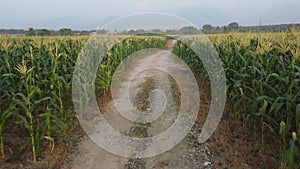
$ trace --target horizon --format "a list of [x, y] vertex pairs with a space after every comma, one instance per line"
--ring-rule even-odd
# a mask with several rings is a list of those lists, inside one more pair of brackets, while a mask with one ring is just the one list
[[[78, 30], [80, 29], [74, 29], [70, 27], [62, 27], [57, 29], [43, 28], [36, 28], [32, 27], [22, 28], [1, 28], [0, 26], [0, 30], [21, 30], [26, 31], [30, 28], [33, 28], [33, 30], [41, 30], [46, 29], [50, 31], [58, 31], [61, 29], [70, 29], [73, 31], [87, 31], [91, 32], [92, 31], [103, 30], [111, 32], [113, 32], [113, 30], [105, 29], [101, 29], [101, 27], [100, 27], [93, 29], [84, 29]], [[239, 25], [239, 27], [251, 27], [268, 26], [273, 26], [290, 25], [299, 25], [300, 23], [300, 22], [292, 23], [285, 23], [271, 24], [253, 25], [241, 25], [237, 22]], [[127, 31], [132, 30], [142, 30], [147, 31], [147, 29], [133, 28], [127, 28], [129, 29], [118, 30], [117, 32]], [[179, 30], [185, 27], [189, 27], [190, 26], [185, 26], [177, 29], [176, 28], [172, 29], [162, 29], [156, 28], [150, 29], [148, 30], [153, 30], [158, 29], [162, 31], [171, 30]], [[210, 25], [214, 28], [218, 28], [216, 27], [222, 28], [228, 26], [229, 22], [227, 25]], [[202, 30], [204, 28], [200, 27], [194, 27], [198, 29], [198, 30]], [[234, 20], [233, 22], [235, 22]]]

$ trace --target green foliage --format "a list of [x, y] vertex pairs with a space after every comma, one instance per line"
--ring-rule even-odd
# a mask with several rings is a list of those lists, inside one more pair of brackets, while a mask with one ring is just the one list
[[[281, 156], [288, 165], [297, 168], [300, 162], [299, 160], [300, 153], [298, 149], [299, 141], [295, 140], [291, 140], [289, 145], [287, 144], [293, 131], [299, 138], [300, 100], [300, 72], [299, 41], [300, 35], [298, 31], [279, 34], [242, 34], [220, 35], [213, 35], [209, 36], [223, 63], [227, 80], [227, 103], [229, 108], [229, 112], [244, 122], [247, 121], [253, 124], [254, 137], [256, 138], [256, 131], [260, 128], [262, 151], [264, 148], [266, 131], [273, 133], [276, 137], [279, 132], [282, 144]], [[204, 80], [209, 80], [206, 75], [206, 71], [201, 62], [191, 49], [184, 44], [178, 42], [175, 47], [173, 52], [182, 58], [193, 70], [197, 74]], [[201, 39], [194, 36], [187, 36], [186, 39], [191, 41], [195, 44], [201, 44]]]
[[[0, 62], [3, 66], [0, 69], [1, 79], [0, 84], [1, 88], [1, 100], [0, 104], [1, 110], [1, 133], [0, 141], [2, 158], [4, 158], [3, 143], [3, 133], [7, 132], [3, 127], [5, 122], [11, 118], [10, 120], [28, 130], [33, 156], [33, 161], [37, 163], [37, 158], [40, 147], [40, 142], [45, 136], [52, 137], [63, 133], [67, 126], [67, 121], [65, 105], [70, 103], [71, 82], [71, 78], [76, 58], [86, 38], [77, 39], [61, 38], [50, 38], [46, 39], [38, 37], [33, 38], [1, 38], [0, 53]], [[9, 160], [16, 159], [17, 154], [14, 154]]]
[[50, 36], [51, 35], [51, 31], [47, 29], [42, 29], [38, 31], [37, 30], [37, 35], [40, 36]]
[[137, 36], [135, 37], [131, 37], [127, 38], [116, 44], [115, 44], [103, 59], [99, 68], [96, 79], [97, 86], [101, 86], [100, 90], [105, 93], [108, 93], [111, 85], [113, 75], [118, 65], [128, 56], [139, 50], [149, 48], [161, 48], [165, 47], [166, 42], [166, 38], [162, 37], [152, 36], [146, 37], [148, 36]]
[[58, 31], [59, 35], [66, 36], [68, 36], [73, 35], [72, 30], [68, 28], [63, 28]]
[[[76, 115], [67, 112], [72, 111], [71, 96], [72, 77], [74, 70], [75, 63], [80, 52], [88, 37], [39, 37], [11, 38], [1, 37], [0, 42], [0, 76], [0, 151], [2, 158], [6, 158], [4, 150], [4, 134], [8, 132], [5, 124], [11, 123], [27, 130], [29, 134], [26, 138], [26, 142], [12, 156], [8, 157], [7, 161], [12, 161], [25, 151], [30, 144], [34, 163], [36, 163], [39, 155], [42, 140], [48, 140], [50, 143], [51, 151], [53, 151], [55, 143], [57, 139], [61, 140], [69, 127], [70, 122], [69, 118]], [[101, 64], [105, 67], [98, 72], [97, 78], [100, 84], [100, 92], [107, 92], [110, 86], [112, 76], [115, 69], [122, 60], [127, 56], [138, 50], [146, 48], [162, 48], [165, 44], [165, 38], [152, 36], [148, 37], [138, 36], [129, 38], [115, 45], [107, 54], [104, 58]], [[61, 30], [63, 35], [69, 35], [70, 30], [65, 29]]]
[[184, 27], [180, 29], [180, 32], [185, 35], [195, 35], [200, 33], [198, 29], [197, 28], [192, 26], [187, 26], [189, 27]]
[[207, 25], [203, 25], [202, 30], [204, 33], [212, 33], [213, 32], [212, 29], [213, 31], [213, 26], [209, 24], [205, 24]]
[[238, 30], [239, 26], [240, 25], [236, 22], [231, 22], [233, 23], [228, 24], [228, 29], [232, 31], [234, 31]]

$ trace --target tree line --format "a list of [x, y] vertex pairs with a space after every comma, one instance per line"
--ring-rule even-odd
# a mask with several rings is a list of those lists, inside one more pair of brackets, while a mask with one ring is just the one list
[[96, 30], [86, 31], [79, 31], [73, 30], [69, 28], [63, 28], [58, 30], [40, 29], [29, 28], [27, 29], [0, 29], [0, 35], [17, 35], [34, 36], [64, 36], [81, 35], [90, 35], [91, 31], [92, 32]]
[[[178, 35], [176, 34], [190, 35], [201, 34], [202, 32], [208, 34], [217, 34], [233, 32], [284, 32], [288, 31], [292, 28], [296, 30], [300, 30], [300, 24], [288, 24], [270, 25], [248, 26], [241, 26], [236, 22], [232, 22], [225, 26], [215, 26], [208, 24], [203, 25], [201, 29], [197, 29], [197, 28], [192, 26], [184, 27], [178, 30], [174, 29], [170, 29], [166, 30], [155, 29], [150, 32], [159, 34]], [[30, 29], [0, 29], [0, 35], [10, 35], [43, 36], [65, 36], [80, 35], [103, 34], [123, 34], [127, 35], [144, 34], [148, 32], [142, 29], [134, 30], [133, 29], [120, 31], [120, 32], [116, 31], [116, 30], [112, 32], [107, 30], [88, 30], [79, 31], [73, 30], [69, 28], [62, 28], [58, 30], [40, 29], [28, 28]]]

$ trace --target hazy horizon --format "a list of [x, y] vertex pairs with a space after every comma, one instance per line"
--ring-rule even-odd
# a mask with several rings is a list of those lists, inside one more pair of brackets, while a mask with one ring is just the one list
[[187, 0], [183, 1], [175, 0], [170, 1], [148, 0], [131, 0], [125, 1], [117, 0], [113, 1], [105, 0], [89, 0], [76, 2], [69, 0], [62, 1], [56, 0], [47, 0], [43, 1], [33, 0], [24, 1], [18, 0], [12, 0], [10, 1], [3, 1], [0, 7], [0, 14], [5, 17], [0, 18], [0, 29], [25, 29], [30, 27], [37, 28], [57, 29], [66, 27], [76, 30], [85, 30], [96, 29], [97, 26], [102, 26], [112, 20], [121, 17], [143, 12], [160, 12], [169, 13], [186, 19], [200, 28], [205, 24], [210, 24], [214, 26], [223, 26], [234, 21], [244, 26], [252, 26], [261, 24], [266, 25], [292, 23], [300, 23], [300, 12], [298, 12], [300, 6], [300, 2], [293, 0], [270, 0], [260, 1], [256, 0], [250, 1], [230, 0], [226, 1], [208, 0]]

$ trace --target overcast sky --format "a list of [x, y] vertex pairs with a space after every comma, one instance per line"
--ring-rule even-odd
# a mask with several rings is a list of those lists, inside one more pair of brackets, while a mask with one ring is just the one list
[[[0, 28], [10, 28], [43, 27], [53, 29], [60, 27], [74, 27], [78, 29], [83, 29], [82, 25], [93, 25], [97, 22], [105, 21], [105, 18], [110, 17], [116, 18], [140, 12], [165, 12], [174, 14], [198, 23], [193, 23], [200, 26], [208, 23], [215, 25], [224, 25], [231, 21], [236, 21], [243, 25], [253, 25], [258, 24], [260, 20], [265, 24], [300, 22], [300, 3], [296, 0], [220, 0], [83, 0], [85, 1], [75, 0], [1, 0], [0, 11]], [[203, 18], [198, 20], [195, 18]]]

